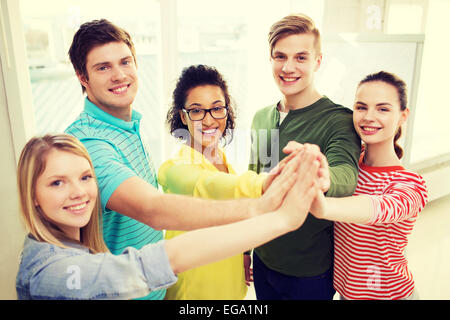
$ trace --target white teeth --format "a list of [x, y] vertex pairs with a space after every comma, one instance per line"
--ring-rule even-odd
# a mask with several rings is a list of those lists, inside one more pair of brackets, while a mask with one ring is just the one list
[[211, 134], [215, 132], [217, 130], [215, 129], [211, 129], [207, 130], [203, 130], [202, 133], [207, 134]]
[[86, 202], [75, 206], [70, 206], [66, 208], [69, 210], [80, 210], [86, 207], [87, 203]]
[[287, 82], [293, 82], [297, 80], [299, 78], [284, 77], [282, 77], [283, 80]]
[[369, 127], [363, 127], [362, 126], [363, 130], [368, 131], [373, 131], [371, 132], [376, 131], [378, 130], [378, 128], [370, 127]]
[[112, 90], [114, 94], [115, 92], [116, 94], [124, 92], [127, 88], [127, 86], [125, 86], [115, 89]]

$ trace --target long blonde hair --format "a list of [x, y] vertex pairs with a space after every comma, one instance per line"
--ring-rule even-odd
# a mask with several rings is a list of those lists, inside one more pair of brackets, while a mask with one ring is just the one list
[[85, 158], [89, 163], [94, 174], [94, 169], [87, 150], [79, 140], [72, 136], [65, 134], [47, 134], [41, 137], [34, 137], [30, 139], [23, 149], [19, 160], [17, 177], [21, 214], [28, 232], [38, 241], [50, 243], [64, 248], [68, 247], [62, 242], [72, 242], [80, 244], [90, 249], [92, 253], [104, 252], [108, 251], [101, 232], [100, 224], [101, 214], [100, 205], [97, 197], [91, 217], [87, 225], [80, 229], [80, 240], [79, 242], [66, 236], [64, 232], [53, 223], [46, 218], [40, 207], [35, 205], [36, 189], [36, 183], [39, 176], [44, 172], [48, 153], [53, 149], [68, 152]]

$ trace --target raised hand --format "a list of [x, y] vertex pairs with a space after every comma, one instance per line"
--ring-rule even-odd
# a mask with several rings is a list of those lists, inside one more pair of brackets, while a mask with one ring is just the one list
[[287, 145], [282, 149], [283, 153], [288, 154], [296, 153], [302, 150], [304, 146], [304, 144], [299, 143], [295, 141], [289, 141]]
[[267, 177], [263, 184], [262, 189], [262, 194], [264, 194], [278, 175], [281, 173], [287, 163], [294, 158], [294, 157], [298, 152], [298, 150], [295, 150], [292, 152], [286, 157], [281, 161], [269, 172]]
[[322, 190], [319, 190], [316, 196], [311, 205], [310, 210], [311, 214], [315, 216], [316, 218], [321, 219], [325, 219], [327, 210], [326, 203], [327, 205], [326, 200]]
[[317, 158], [319, 153], [317, 146], [309, 145], [304, 145], [301, 151], [300, 150], [293, 160], [300, 157], [301, 164], [297, 170], [297, 178], [295, 182], [284, 199], [283, 203], [278, 211], [286, 218], [286, 221], [292, 230], [294, 230], [301, 226], [305, 220], [313, 201], [320, 191], [319, 178], [320, 161]]
[[[317, 154], [317, 159], [320, 163], [319, 175], [320, 179], [319, 181], [322, 192], [328, 191], [330, 184], [330, 179], [329, 168], [327, 160], [325, 156], [320, 151], [320, 148], [314, 144], [316, 150], [319, 151]], [[305, 148], [305, 146], [310, 146], [313, 144], [301, 144], [295, 141], [290, 141], [283, 149], [282, 151], [287, 154], [291, 155], [295, 154], [299, 152]]]
[[270, 185], [264, 193], [262, 197], [257, 200], [255, 211], [258, 214], [267, 212], [274, 211], [279, 208], [285, 196], [292, 186], [296, 180], [297, 174], [297, 169], [300, 163], [300, 157], [294, 155], [291, 160], [287, 161], [283, 166], [283, 170], [280, 170], [275, 174], [271, 177], [272, 181]]

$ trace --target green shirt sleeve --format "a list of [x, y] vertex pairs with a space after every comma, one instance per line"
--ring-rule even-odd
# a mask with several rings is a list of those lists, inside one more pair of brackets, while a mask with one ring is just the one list
[[334, 122], [336, 129], [332, 130], [325, 150], [323, 150], [328, 162], [330, 170], [330, 187], [326, 194], [327, 196], [338, 197], [348, 196], [352, 195], [357, 185], [358, 171], [358, 163], [361, 147], [360, 139], [354, 129], [351, 114], [338, 114]]
[[[286, 156], [281, 149], [290, 141], [295, 141], [302, 144], [309, 143], [318, 145], [327, 158], [330, 170], [330, 187], [326, 196], [340, 197], [352, 195], [356, 187], [358, 174], [358, 163], [361, 146], [360, 139], [354, 129], [351, 110], [336, 104], [325, 97], [305, 108], [290, 111], [283, 123], [279, 125], [279, 115], [275, 104], [257, 111], [252, 122], [252, 141], [251, 145], [249, 169], [258, 173], [267, 171]], [[275, 143], [276, 134], [271, 130], [279, 130], [279, 143]]]
[[273, 130], [278, 130], [279, 114], [276, 109], [276, 104], [262, 109], [258, 111], [253, 118], [251, 128], [251, 146], [249, 164], [248, 169], [257, 172], [255, 173], [268, 172], [275, 165], [279, 162], [278, 150], [272, 150], [271, 146], [278, 138], [278, 134]]

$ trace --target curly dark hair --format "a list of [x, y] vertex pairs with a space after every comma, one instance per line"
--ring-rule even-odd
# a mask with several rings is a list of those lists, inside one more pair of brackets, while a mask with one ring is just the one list
[[179, 129], [188, 129], [188, 127], [182, 122], [179, 110], [184, 109], [187, 97], [190, 90], [199, 86], [211, 85], [220, 87], [223, 93], [228, 110], [226, 126], [222, 136], [225, 140], [225, 144], [231, 142], [235, 125], [235, 111], [232, 105], [233, 104], [232, 99], [229, 93], [227, 84], [222, 75], [214, 67], [203, 65], [193, 65], [183, 69], [183, 70], [177, 81], [176, 86], [173, 92], [172, 101], [172, 105], [168, 111], [166, 120], [169, 127], [170, 133], [179, 138], [184, 138], [175, 134], [175, 131]]

